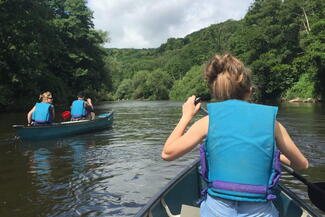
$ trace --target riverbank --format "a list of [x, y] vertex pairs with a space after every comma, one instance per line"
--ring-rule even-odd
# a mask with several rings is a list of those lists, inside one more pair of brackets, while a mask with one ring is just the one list
[[[7, 112], [7, 111], [16, 112], [24, 112], [28, 110], [34, 105], [37, 100], [36, 97], [35, 99], [31, 99], [28, 103], [19, 101], [15, 104], [5, 107], [1, 107], [0, 105], [0, 113]], [[323, 101], [319, 99], [307, 98], [302, 98], [296, 97], [298, 98], [288, 99], [284, 99], [270, 100], [262, 101], [261, 103], [270, 102], [274, 102], [281, 103], [279, 102], [300, 103], [322, 103]], [[95, 95], [93, 99], [94, 104], [96, 104], [109, 101], [113, 102], [128, 101], [128, 99], [115, 100], [111, 95], [112, 94], [108, 94], [103, 96]], [[60, 100], [60, 101], [54, 103], [55, 108], [59, 108], [59, 110], [66, 110], [66, 108], [70, 107], [71, 103], [74, 99], [73, 97], [69, 97], [64, 101]], [[140, 99], [142, 100], [130, 100], [133, 101], [149, 101], [151, 100], [146, 100]]]

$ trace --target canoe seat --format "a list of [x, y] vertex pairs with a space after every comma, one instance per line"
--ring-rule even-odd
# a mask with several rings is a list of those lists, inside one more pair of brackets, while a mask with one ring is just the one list
[[181, 210], [181, 212], [180, 217], [200, 217], [200, 208], [198, 207], [190, 206], [186, 205], [182, 205]]
[[[162, 198], [160, 202], [161, 202], [161, 204], [164, 208], [166, 212], [166, 214], [170, 217], [200, 217], [200, 208], [192, 206], [182, 204], [181, 209], [181, 213], [178, 215], [173, 215], [170, 210], [164, 199]], [[149, 216], [151, 217], [150, 214]]]

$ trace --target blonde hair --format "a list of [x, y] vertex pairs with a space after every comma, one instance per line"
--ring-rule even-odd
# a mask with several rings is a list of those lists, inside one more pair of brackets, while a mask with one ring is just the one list
[[251, 83], [251, 79], [250, 75], [242, 62], [233, 56], [229, 54], [222, 55], [215, 55], [214, 57], [208, 64], [205, 71], [205, 77], [211, 90], [213, 95], [217, 100], [238, 99], [243, 100], [252, 87]]
[[41, 94], [40, 93], [39, 100], [43, 100], [45, 98], [52, 98], [52, 96], [51, 92], [47, 91], [48, 92], [45, 92]]

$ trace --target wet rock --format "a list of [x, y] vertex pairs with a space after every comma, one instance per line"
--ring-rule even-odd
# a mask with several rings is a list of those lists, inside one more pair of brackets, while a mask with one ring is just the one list
[[300, 98], [295, 98], [290, 100], [288, 101], [293, 103], [296, 102], [302, 102], [304, 100]]
[[303, 99], [301, 98], [295, 98], [290, 100], [287, 102], [296, 103], [300, 102], [307, 103], [313, 103], [317, 102], [317, 100], [312, 98]]

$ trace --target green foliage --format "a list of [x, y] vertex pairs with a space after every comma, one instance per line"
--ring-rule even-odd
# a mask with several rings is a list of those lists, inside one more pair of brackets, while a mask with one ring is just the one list
[[133, 91], [132, 98], [137, 99], [147, 99], [150, 95], [149, 87], [148, 86], [146, 81], [150, 75], [151, 74], [149, 71], [143, 70], [141, 71], [136, 72], [132, 78], [132, 86]]
[[[107, 63], [117, 69], [112, 71], [112, 81], [114, 87], [118, 87], [123, 79], [132, 79], [135, 85], [132, 96], [133, 99], [168, 99], [170, 95], [168, 90], [174, 82], [182, 79], [187, 76], [187, 72], [194, 66], [203, 64], [217, 52], [225, 52], [229, 50], [228, 38], [234, 35], [240, 24], [236, 21], [229, 20], [223, 23], [214, 25], [210, 27], [191, 34], [182, 39], [177, 39], [173, 38], [169, 39], [157, 49], [107, 49], [110, 56]], [[150, 88], [156, 85], [146, 83], [142, 78], [151, 79], [153, 74], [158, 74], [167, 81], [156, 80], [164, 84], [157, 83], [158, 88], [156, 93]], [[204, 91], [202, 94], [207, 95]], [[139, 83], [140, 80], [144, 83]], [[138, 72], [140, 71], [147, 71], [145, 72]]]
[[[12, 104], [14, 103], [13, 98], [15, 98], [11, 95], [14, 94], [5, 86], [0, 86], [0, 93], [1, 91], [0, 98], [0, 110], [4, 109], [4, 105]], [[8, 103], [8, 99], [10, 100]]]
[[103, 90], [107, 92], [112, 89], [109, 66], [105, 64], [104, 59], [106, 52], [101, 46], [107, 39], [107, 33], [94, 30], [94, 26], [92, 22], [92, 12], [88, 9], [84, 0], [2, 0], [0, 4], [0, 24], [1, 28], [0, 37], [0, 87], [6, 89], [6, 93], [1, 97], [0, 103], [0, 107], [4, 108], [18, 103], [12, 103], [13, 100], [19, 101], [28, 106], [35, 102], [30, 102], [43, 91], [49, 90], [53, 93], [59, 103], [66, 102], [68, 98], [80, 91], [90, 89], [94, 90], [95, 94]]
[[[174, 85], [169, 93], [169, 99], [182, 100], [193, 94], [200, 94], [209, 97], [205, 88], [197, 88], [195, 82], [202, 84], [199, 71], [196, 67], [203, 64], [216, 53], [224, 53], [229, 52], [241, 59], [252, 71], [254, 84], [259, 88], [255, 96], [259, 99], [275, 99], [286, 95], [288, 88], [290, 93], [298, 93], [296, 85], [301, 87], [308, 83], [308, 88], [313, 88], [314, 97], [325, 98], [325, 89], [324, 59], [325, 51], [324, 34], [325, 24], [324, 16], [325, 12], [325, 2], [318, 0], [256, 0], [251, 6], [243, 19], [239, 21], [229, 20], [200, 30], [192, 33], [183, 38], [171, 38], [157, 49], [109, 49], [115, 54], [111, 54], [120, 65], [113, 79], [113, 83], [118, 83], [125, 78], [138, 80], [134, 74], [143, 70], [147, 71], [146, 75], [150, 78], [150, 72], [159, 69], [167, 72], [174, 81]], [[145, 81], [134, 89], [133, 98], [141, 98], [148, 99], [157, 97], [151, 97], [152, 92]], [[307, 82], [303, 79], [302, 74], [308, 74], [311, 79]]]
[[192, 95], [196, 95], [201, 97], [204, 99], [208, 99], [209, 97], [209, 90], [207, 84], [207, 83], [203, 78], [203, 67], [201, 66], [193, 66], [186, 74], [181, 80], [176, 81], [171, 90], [169, 94], [170, 99], [175, 100], [184, 100], [188, 98], [188, 97]]
[[115, 94], [115, 98], [118, 99], [131, 99], [133, 89], [132, 86], [132, 80], [130, 79], [124, 79], [119, 86]]
[[297, 80], [299, 75], [294, 74], [291, 65], [281, 63], [281, 59], [276, 55], [276, 51], [270, 49], [270, 51], [261, 55], [258, 60], [254, 61], [251, 65], [251, 69], [253, 72], [253, 82], [258, 88], [259, 97], [265, 99], [278, 97], [285, 90], [290, 86]]
[[116, 100], [115, 95], [114, 96], [112, 92], [106, 93], [108, 92], [104, 92], [99, 99], [101, 101], [115, 101]]
[[146, 81], [146, 85], [148, 89], [149, 100], [166, 100], [168, 99], [169, 91], [172, 86], [173, 82], [170, 75], [166, 72], [160, 69], [158, 69], [149, 74], [149, 75]]
[[316, 98], [315, 95], [315, 88], [313, 78], [311, 78], [309, 73], [304, 73], [306, 74], [302, 74], [299, 80], [295, 85], [290, 88], [285, 92], [284, 97], [285, 99], [304, 98], [304, 99], [311, 98]]
[[163, 100], [168, 99], [169, 90], [171, 87], [173, 82], [170, 76], [167, 72], [160, 70], [162, 69], [158, 69], [156, 70], [151, 72], [143, 70], [144, 71], [139, 71], [135, 73], [132, 79], [133, 83], [133, 93], [132, 97], [135, 99], [140, 99], [159, 100]]
[[258, 87], [257, 98], [262, 99], [270, 99], [286, 96], [302, 95], [302, 89], [306, 88], [307, 95], [324, 99], [325, 95], [325, 30], [325, 2], [318, 0], [255, 0], [242, 20], [237, 21], [231, 20], [216, 24], [192, 33], [182, 38], [170, 38], [158, 48], [142, 49], [105, 49], [100, 46], [109, 40], [105, 32], [95, 30], [92, 20], [92, 12], [87, 8], [85, 0], [0, 0], [0, 92], [0, 109], [19, 103], [27, 105], [42, 91], [49, 90], [53, 92], [57, 102], [64, 102], [79, 91], [86, 91], [95, 98], [102, 100], [121, 99], [167, 99], [182, 100], [193, 94], [200, 95], [208, 100], [209, 96], [205, 82], [202, 78], [202, 66], [216, 53], [231, 53], [240, 58], [252, 71], [254, 84]]
[[[323, 29], [314, 27], [315, 23], [324, 21], [324, 16], [318, 16], [321, 6], [320, 1], [314, 0], [309, 2], [301, 0], [296, 1], [292, 0], [283, 1], [277, 0], [257, 0], [251, 7], [243, 20], [242, 35], [240, 36], [231, 38], [231, 47], [237, 55], [241, 58], [249, 65], [252, 70], [254, 83], [259, 87], [258, 95], [260, 99], [279, 98], [289, 88], [295, 85], [303, 73], [309, 73], [311, 77], [316, 78], [322, 68], [321, 63], [323, 61], [319, 54], [323, 52], [324, 43], [319, 41], [313, 37], [315, 29]], [[319, 77], [311, 82], [315, 86], [321, 87], [318, 81], [324, 82], [325, 77]], [[321, 50], [318, 54], [308, 46], [312, 44]], [[307, 30], [307, 18], [311, 24], [311, 31]], [[321, 92], [325, 92], [320, 88], [316, 88]], [[318, 9], [313, 5], [318, 5]], [[318, 19], [313, 19], [317, 15]]]

